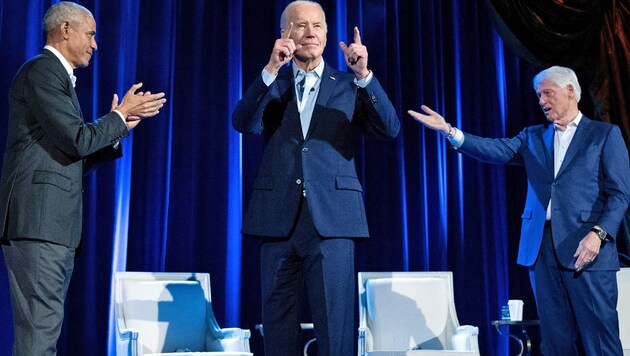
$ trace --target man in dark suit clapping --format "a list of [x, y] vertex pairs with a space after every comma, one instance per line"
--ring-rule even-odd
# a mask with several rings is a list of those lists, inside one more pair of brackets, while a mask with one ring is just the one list
[[355, 131], [381, 139], [394, 139], [399, 132], [400, 124], [393, 106], [376, 78], [368, 68], [368, 51], [362, 44], [358, 28], [354, 28], [354, 44], [339, 43], [352, 74], [336, 70], [323, 61], [322, 54], [326, 44], [327, 26], [324, 12], [319, 4], [309, 1], [294, 1], [285, 8], [281, 21], [281, 38], [276, 41], [268, 63], [246, 92], [233, 113], [233, 125], [238, 131], [265, 135], [268, 139], [248, 209], [243, 222], [243, 233], [260, 237], [263, 242], [261, 252], [263, 319], [266, 355], [299, 355], [299, 298], [303, 284], [306, 288], [320, 355], [352, 355], [354, 342], [354, 239], [368, 238], [368, 231], [361, 184], [357, 177], [354, 159]]
[[40, 54], [24, 64], [16, 75], [10, 87], [8, 133], [0, 184], [0, 222], [2, 247], [9, 276], [15, 338], [13, 348], [13, 356], [55, 355], [57, 341], [62, 327], [64, 302], [74, 266], [74, 255], [81, 239], [82, 221], [82, 176], [93, 164], [122, 156], [120, 142], [143, 118], [156, 115], [165, 102], [164, 93], [153, 94], [137, 92], [142, 84], [134, 84], [118, 104], [118, 97], [114, 94], [111, 112], [92, 123], [85, 123], [74, 88], [75, 84], [74, 69], [87, 66], [97, 46], [95, 39], [96, 23], [89, 10], [72, 2], [61, 2], [49, 8], [44, 19], [46, 45]]

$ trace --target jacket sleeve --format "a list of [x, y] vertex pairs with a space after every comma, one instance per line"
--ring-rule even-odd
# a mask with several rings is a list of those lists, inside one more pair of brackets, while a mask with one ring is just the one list
[[607, 232], [615, 239], [619, 225], [628, 208], [630, 191], [630, 166], [627, 149], [618, 126], [613, 126], [609, 133], [603, 146], [601, 161], [602, 163], [602, 169], [605, 198], [605, 205], [597, 224]]
[[76, 107], [71, 93], [68, 89], [69, 78], [67, 82], [47, 66], [34, 64], [30, 69], [25, 79], [24, 88], [27, 101], [26, 106], [30, 108], [39, 125], [48, 133], [47, 137], [58, 150], [71, 157], [83, 158], [101, 149], [111, 145], [119, 139], [128, 135], [127, 127], [117, 114], [113, 113], [108, 114], [91, 123], [85, 123], [82, 118], [80, 108]]
[[269, 87], [265, 84], [260, 74], [249, 87], [237, 105], [232, 115], [232, 125], [238, 132], [247, 133], [261, 134], [263, 130], [263, 115], [266, 105], [270, 99], [271, 87], [275, 86], [276, 81]]
[[353, 120], [353, 124], [355, 125], [368, 136], [385, 140], [390, 140], [396, 138], [400, 130], [400, 123], [395, 110], [387, 95], [374, 75], [369, 84], [364, 88], [359, 88], [357, 94], [357, 102]]

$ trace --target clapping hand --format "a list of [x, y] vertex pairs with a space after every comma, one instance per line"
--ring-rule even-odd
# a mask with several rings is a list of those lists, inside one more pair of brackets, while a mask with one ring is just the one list
[[128, 130], [133, 129], [141, 120], [143, 118], [155, 116], [159, 113], [159, 109], [163, 106], [166, 101], [164, 92], [153, 94], [149, 91], [145, 92], [137, 92], [139, 88], [144, 84], [138, 83], [131, 86], [119, 104], [117, 94], [114, 94], [112, 102], [112, 110], [116, 109], [122, 114], [125, 119]]

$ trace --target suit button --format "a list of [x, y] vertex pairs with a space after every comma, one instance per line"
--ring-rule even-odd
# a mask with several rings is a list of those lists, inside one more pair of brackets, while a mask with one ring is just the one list
[[296, 182], [296, 184], [300, 185], [302, 183], [301, 179], [297, 179]]
[[302, 147], [302, 152], [307, 152], [308, 150], [307, 146], [306, 148], [305, 146], [303, 149]]

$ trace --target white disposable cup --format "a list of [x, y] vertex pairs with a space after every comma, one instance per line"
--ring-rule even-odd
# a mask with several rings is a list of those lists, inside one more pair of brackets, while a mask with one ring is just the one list
[[523, 300], [518, 300], [512, 299], [508, 301], [508, 304], [510, 312], [510, 320], [513, 321], [522, 321], [523, 310], [523, 306], [524, 304]]

